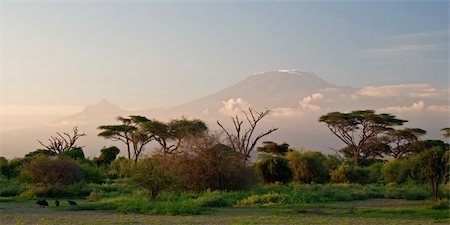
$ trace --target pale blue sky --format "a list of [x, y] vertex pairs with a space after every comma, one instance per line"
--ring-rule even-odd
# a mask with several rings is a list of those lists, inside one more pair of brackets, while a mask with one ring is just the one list
[[1, 106], [16, 105], [82, 105], [91, 104], [105, 98], [125, 108], [148, 108], [178, 104], [216, 92], [237, 82], [256, 72], [289, 69], [314, 72], [331, 83], [356, 87], [371, 85], [410, 83], [430, 83], [439, 88], [448, 87], [448, 55], [449, 3], [445, 1], [423, 2], [346, 2], [342, 1], [324, 2], [183, 2], [96, 2], [84, 1], [68, 3], [40, 2], [0, 3], [0, 46]]

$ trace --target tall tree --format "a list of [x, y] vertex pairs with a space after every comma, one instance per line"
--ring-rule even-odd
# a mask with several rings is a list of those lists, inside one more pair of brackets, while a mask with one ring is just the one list
[[[151, 121], [145, 117], [133, 115], [126, 118], [118, 116], [117, 120], [123, 123], [119, 125], [107, 125], [99, 126], [98, 129], [102, 131], [97, 135], [114, 141], [120, 141], [127, 145], [127, 149], [128, 155], [128, 159], [134, 159], [136, 164], [143, 150], [145, 145], [152, 141], [154, 137], [153, 134], [147, 132], [142, 128], [142, 124]], [[131, 146], [133, 149], [133, 155], [131, 155]]]
[[52, 136], [48, 139], [49, 143], [45, 144], [39, 140], [38, 141], [40, 144], [48, 150], [58, 154], [62, 153], [73, 148], [77, 148], [77, 147], [81, 148], [81, 146], [76, 145], [77, 140], [82, 137], [87, 135], [84, 133], [79, 133], [78, 128], [76, 125], [73, 129], [73, 133], [71, 134], [65, 132], [62, 134], [58, 132], [56, 132], [57, 136]]
[[245, 116], [247, 122], [248, 128], [243, 127], [244, 121], [239, 118], [238, 115], [231, 117], [234, 127], [234, 131], [228, 131], [218, 120], [217, 123], [222, 129], [227, 136], [230, 147], [235, 151], [241, 154], [243, 160], [246, 161], [250, 159], [250, 154], [255, 147], [258, 141], [265, 136], [266, 136], [279, 129], [277, 128], [273, 128], [259, 134], [253, 138], [254, 133], [257, 126], [260, 121], [270, 113], [269, 109], [259, 112], [249, 107], [248, 110], [243, 112]]
[[145, 132], [151, 133], [156, 141], [160, 144], [163, 154], [172, 154], [177, 152], [183, 140], [200, 135], [205, 133], [208, 129], [205, 123], [198, 119], [194, 119], [190, 120], [185, 118], [175, 119], [167, 123], [162, 122], [157, 120], [147, 121], [142, 124], [142, 127]]
[[363, 147], [367, 142], [381, 134], [382, 134], [389, 130], [393, 129], [392, 126], [398, 126], [408, 121], [406, 120], [397, 119], [396, 116], [389, 114], [376, 114], [374, 110], [357, 110], [349, 113], [331, 112], [319, 118], [319, 122], [324, 122], [331, 132], [348, 146], [352, 154], [352, 159], [358, 164], [361, 157], [361, 152]]
[[426, 134], [425, 130], [418, 128], [405, 128], [403, 129], [394, 129], [387, 131], [384, 138], [387, 144], [391, 145], [387, 154], [391, 156], [396, 159], [401, 158], [407, 155], [417, 151], [421, 149], [419, 142], [419, 136], [422, 136]]
[[421, 164], [422, 164], [421, 169], [428, 181], [431, 187], [433, 199], [436, 200], [438, 199], [438, 194], [439, 184], [441, 184], [449, 174], [448, 170], [449, 156], [450, 158], [449, 152], [450, 153], [448, 145], [446, 145], [444, 149], [438, 142], [433, 142], [438, 144], [422, 152], [419, 156]]
[[120, 141], [124, 143], [127, 147], [128, 159], [131, 159], [131, 151], [130, 147], [132, 142], [132, 133], [137, 130], [137, 127], [131, 125], [131, 120], [120, 116], [116, 118], [117, 120], [122, 122], [122, 124], [118, 125], [103, 125], [96, 128], [102, 131], [97, 135], [106, 139], [109, 139], [113, 141]]

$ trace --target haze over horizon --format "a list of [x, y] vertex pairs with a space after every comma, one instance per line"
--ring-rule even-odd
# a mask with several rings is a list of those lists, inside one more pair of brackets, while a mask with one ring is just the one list
[[[112, 1], [93, 2], [85, 1], [70, 1], [52, 2], [0, 1], [0, 130], [19, 129], [60, 119], [82, 111], [86, 105], [92, 105], [104, 98], [126, 110], [146, 109], [177, 106], [211, 95], [247, 79], [251, 74], [281, 70], [286, 71], [293, 69], [304, 72], [311, 72], [333, 85], [359, 88], [362, 94], [390, 94], [396, 101], [383, 106], [376, 95], [367, 100], [368, 106], [407, 111], [411, 109], [448, 111], [449, 79], [449, 1], [413, 2], [400, 1], [378, 2], [357, 1], [351, 2], [331, 1], [327, 2], [299, 1], [286, 2], [270, 1], [259, 2], [221, 1], [204, 2]], [[316, 93], [308, 93], [307, 96], [296, 96], [296, 102], [281, 106], [284, 114], [302, 107], [296, 104]], [[236, 104], [238, 95], [231, 99], [215, 99], [219, 105], [223, 101]], [[316, 92], [326, 97], [326, 92]], [[424, 98], [440, 98], [430, 100]]]

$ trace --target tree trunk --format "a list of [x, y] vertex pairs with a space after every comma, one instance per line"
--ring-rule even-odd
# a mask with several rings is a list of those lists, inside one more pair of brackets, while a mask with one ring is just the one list
[[432, 189], [433, 201], [437, 201], [438, 197], [438, 184], [437, 180], [435, 176], [433, 176], [432, 181]]

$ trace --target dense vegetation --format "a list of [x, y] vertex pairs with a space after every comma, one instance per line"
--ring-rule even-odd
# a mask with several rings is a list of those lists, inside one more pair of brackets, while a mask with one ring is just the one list
[[[215, 207], [279, 207], [300, 208], [311, 203], [360, 200], [375, 198], [385, 198], [415, 200], [431, 199], [436, 201], [434, 209], [448, 208], [449, 190], [449, 144], [439, 140], [419, 140], [425, 131], [418, 128], [393, 128], [407, 122], [389, 114], [377, 114], [371, 110], [346, 113], [333, 112], [319, 118], [346, 146], [334, 155], [326, 155], [319, 152], [291, 149], [287, 143], [264, 142], [259, 147], [255, 147], [259, 139], [277, 130], [273, 128], [253, 138], [256, 126], [270, 111], [258, 112], [251, 109], [244, 114], [248, 120], [241, 121], [238, 116], [232, 118], [235, 130], [230, 132], [218, 121], [224, 135], [210, 131], [203, 121], [196, 119], [176, 119], [166, 123], [140, 116], [118, 117], [119, 125], [105, 125], [99, 127], [99, 136], [124, 143], [126, 147], [126, 157], [117, 157], [121, 149], [114, 146], [102, 148], [98, 158], [86, 158], [81, 147], [76, 145], [76, 140], [84, 136], [75, 127], [72, 134], [64, 133], [50, 138], [48, 144], [41, 143], [45, 148], [31, 152], [24, 157], [9, 160], [0, 157], [0, 194], [2, 202], [11, 199], [61, 198], [83, 198], [87, 202], [79, 205], [78, 209], [101, 209], [158, 214], [201, 214]], [[145, 145], [154, 141], [161, 147], [148, 154], [144, 153]], [[260, 155], [254, 162], [250, 162], [250, 155], [255, 149]], [[448, 138], [448, 128], [444, 128], [445, 134]]]

